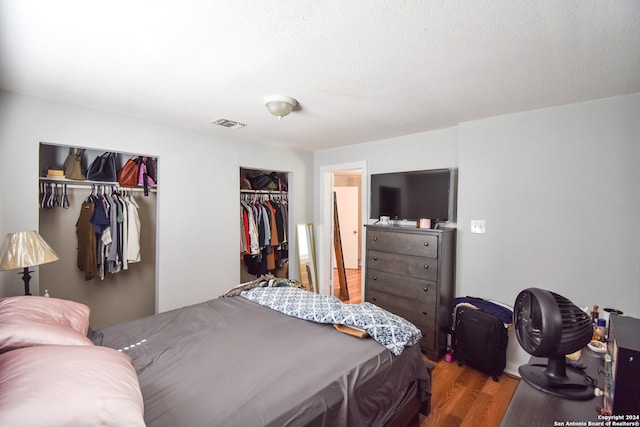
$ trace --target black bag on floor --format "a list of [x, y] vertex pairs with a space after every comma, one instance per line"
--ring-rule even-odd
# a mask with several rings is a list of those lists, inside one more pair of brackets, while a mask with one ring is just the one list
[[455, 311], [454, 336], [454, 352], [459, 364], [467, 364], [491, 376], [496, 382], [506, 366], [506, 351], [508, 340], [507, 329], [502, 321], [490, 314], [483, 311], [463, 306], [458, 306]]

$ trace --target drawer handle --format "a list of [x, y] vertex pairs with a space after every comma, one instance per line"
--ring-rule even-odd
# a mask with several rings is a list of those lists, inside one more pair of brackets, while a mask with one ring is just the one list
[[428, 287], [423, 288], [424, 291], [427, 292], [428, 291]]
[[377, 299], [378, 298], [374, 297], [373, 296], [372, 301], [376, 301]]
[[428, 265], [424, 265], [424, 268], [427, 269], [430, 267]]
[[423, 315], [427, 315], [427, 312], [425, 311], [422, 312]]
[[374, 276], [373, 279], [375, 281], [377, 281], [377, 276]]
[[375, 262], [376, 261], [378, 260], [378, 257], [375, 257], [373, 258]]
[[429, 243], [428, 242], [424, 242], [424, 246], [427, 247], [429, 246]]
[[373, 240], [376, 241], [379, 239], [377, 237], [373, 237]]

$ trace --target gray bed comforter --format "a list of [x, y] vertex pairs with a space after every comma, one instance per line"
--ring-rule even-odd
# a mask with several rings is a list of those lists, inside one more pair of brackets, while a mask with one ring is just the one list
[[332, 327], [286, 316], [242, 298], [220, 298], [145, 318], [106, 327], [98, 332], [103, 345], [124, 351], [132, 357], [139, 379], [145, 406], [145, 422], [151, 427], [209, 426], [351, 426], [384, 425], [405, 401], [409, 391], [417, 390], [422, 399], [426, 399], [430, 390], [429, 376], [417, 344], [409, 347], [399, 356], [395, 356], [380, 344], [370, 339], [362, 339], [340, 333]]

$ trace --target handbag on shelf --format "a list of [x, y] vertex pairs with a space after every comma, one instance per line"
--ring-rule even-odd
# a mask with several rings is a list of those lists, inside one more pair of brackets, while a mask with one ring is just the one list
[[280, 180], [277, 172], [273, 172], [269, 174], [260, 174], [253, 177], [248, 178], [250, 182], [252, 189], [257, 190], [269, 190], [274, 191], [278, 189]]
[[84, 151], [83, 149], [76, 149], [70, 146], [69, 153], [64, 163], [64, 175], [67, 179], [76, 180], [87, 180], [83, 173], [81, 163], [82, 155]]
[[118, 173], [117, 178], [118, 183], [123, 187], [134, 187], [143, 186], [145, 196], [148, 195], [150, 185], [155, 185], [155, 179], [150, 176], [148, 172], [149, 158], [141, 156], [139, 157], [129, 159]]
[[92, 181], [107, 182], [117, 182], [117, 176], [115, 162], [115, 158], [116, 154], [112, 152], [107, 152], [97, 157], [89, 166], [87, 173], [87, 179]]
[[137, 187], [138, 183], [138, 178], [139, 164], [138, 159], [128, 159], [126, 163], [118, 173], [117, 180], [121, 187]]
[[157, 176], [157, 158], [149, 157], [143, 157], [147, 171], [147, 174], [150, 179], [153, 180], [153, 184], [149, 184], [152, 185], [157, 185], [158, 181]]
[[147, 196], [149, 195], [149, 185], [155, 185], [155, 180], [148, 175], [147, 162], [148, 158], [143, 156], [138, 158], [138, 185], [143, 185], [144, 191], [144, 195]]
[[138, 158], [138, 179], [137, 181], [138, 185], [155, 185], [156, 183], [155, 179], [153, 178], [149, 172], [149, 158], [142, 156]]

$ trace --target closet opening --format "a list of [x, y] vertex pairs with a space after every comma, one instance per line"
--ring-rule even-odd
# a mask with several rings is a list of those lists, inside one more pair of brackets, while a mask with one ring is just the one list
[[264, 274], [271, 274], [279, 278], [289, 278], [289, 242], [296, 235], [290, 235], [288, 190], [289, 172], [240, 167], [240, 225], [241, 229], [240, 250], [240, 283], [251, 281]]
[[[90, 326], [94, 329], [154, 314], [156, 310], [156, 285], [157, 197], [158, 185], [151, 185], [146, 196], [144, 187], [123, 188], [116, 181], [95, 181], [84, 179], [69, 179], [64, 176], [65, 163], [71, 149], [80, 154], [80, 162], [85, 179], [89, 165], [108, 150], [84, 149], [49, 143], [41, 143], [39, 153], [39, 232], [58, 254], [59, 261], [39, 266], [39, 294], [43, 295], [46, 289], [51, 297], [65, 298], [84, 303], [91, 308]], [[90, 247], [78, 233], [83, 214], [91, 205], [92, 201], [105, 204], [108, 216], [103, 218], [101, 237], [104, 241], [101, 247], [96, 242], [96, 267], [87, 268], [88, 263], [80, 267], [79, 247]], [[127, 161], [142, 156], [146, 157], [157, 183], [157, 157], [144, 154], [114, 153], [116, 172], [120, 171]], [[109, 238], [114, 245], [107, 245]], [[124, 233], [126, 223], [128, 233]]]

